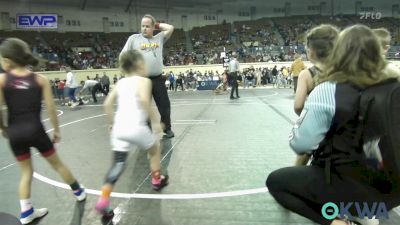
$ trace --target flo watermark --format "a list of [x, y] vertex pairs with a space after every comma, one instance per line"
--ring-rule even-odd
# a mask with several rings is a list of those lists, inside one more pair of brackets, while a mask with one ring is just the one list
[[360, 12], [360, 19], [363, 20], [363, 19], [366, 20], [370, 19], [374, 20], [378, 20], [382, 18], [382, 13], [378, 12]]
[[[324, 204], [321, 210], [322, 215], [325, 219], [332, 220], [336, 219], [336, 218], [353, 220], [354, 216], [360, 218], [364, 218], [373, 219], [371, 218], [380, 219], [389, 219], [388, 210], [387, 212], [386, 204], [382, 202], [374, 202], [371, 204], [364, 202], [361, 203], [357, 202], [340, 202], [338, 207], [337, 204], [330, 202]], [[352, 215], [351, 211], [355, 211], [358, 215]]]

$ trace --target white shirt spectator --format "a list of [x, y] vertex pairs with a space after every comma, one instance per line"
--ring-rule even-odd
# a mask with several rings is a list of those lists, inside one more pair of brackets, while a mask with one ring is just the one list
[[66, 86], [70, 88], [77, 88], [79, 86], [76, 78], [75, 74], [71, 71], [67, 73], [67, 79]]

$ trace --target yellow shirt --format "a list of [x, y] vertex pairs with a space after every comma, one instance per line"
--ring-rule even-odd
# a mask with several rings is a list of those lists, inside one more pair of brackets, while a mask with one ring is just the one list
[[297, 59], [296, 59], [293, 63], [291, 67], [291, 72], [292, 70], [293, 77], [298, 77], [301, 71], [305, 69], [306, 68], [303, 61], [299, 58]]
[[285, 67], [282, 71], [282, 73], [284, 77], [288, 77], [289, 73], [287, 69]]

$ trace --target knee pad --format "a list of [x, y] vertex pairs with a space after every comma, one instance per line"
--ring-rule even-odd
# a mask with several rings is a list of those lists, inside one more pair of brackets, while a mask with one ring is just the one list
[[118, 163], [114, 163], [111, 169], [110, 169], [106, 178], [106, 183], [109, 183], [114, 185], [117, 181], [124, 170], [125, 168], [125, 162], [116, 162]]
[[114, 155], [114, 162], [112, 166], [107, 175], [106, 180], [107, 183], [115, 184], [124, 170], [125, 168], [125, 164], [128, 154], [127, 152], [115, 152]]

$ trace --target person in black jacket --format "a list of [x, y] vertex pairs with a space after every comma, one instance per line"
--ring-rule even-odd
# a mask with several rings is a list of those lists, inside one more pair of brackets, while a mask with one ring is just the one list
[[245, 75], [246, 80], [245, 83], [245, 88], [248, 87], [253, 86], [253, 82], [255, 77], [254, 74], [254, 69], [251, 69], [247, 70], [247, 71]]
[[277, 66], [275, 65], [272, 70], [271, 72], [273, 81], [276, 82], [277, 77], [278, 73]]

